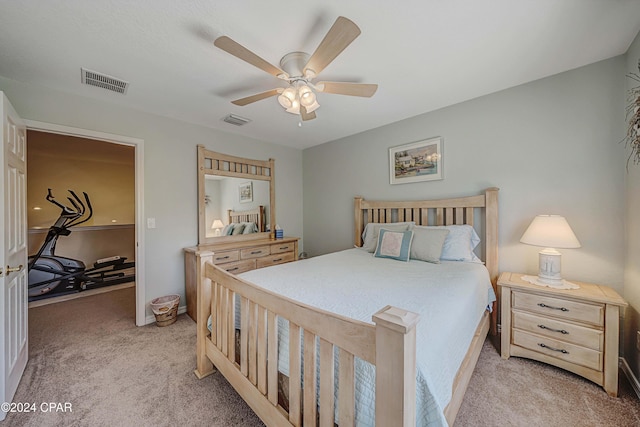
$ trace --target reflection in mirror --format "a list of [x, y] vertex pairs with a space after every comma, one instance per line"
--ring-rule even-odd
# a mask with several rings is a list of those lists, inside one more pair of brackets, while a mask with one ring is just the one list
[[[276, 222], [275, 189], [275, 159], [257, 160], [223, 154], [208, 150], [199, 144], [198, 149], [198, 241], [199, 245], [274, 238], [274, 233]], [[240, 226], [231, 228], [229, 223], [245, 223], [245, 227]]]
[[[269, 181], [211, 175], [205, 175], [205, 222], [207, 238], [268, 231], [269, 225], [270, 185]], [[256, 228], [251, 228], [246, 226], [242, 229], [237, 228], [234, 234], [233, 227], [227, 227], [232, 223], [240, 223], [243, 222], [251, 222], [256, 223]]]

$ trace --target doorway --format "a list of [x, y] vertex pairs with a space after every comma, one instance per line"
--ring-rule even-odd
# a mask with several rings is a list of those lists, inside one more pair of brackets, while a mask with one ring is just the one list
[[[90, 146], [100, 158], [95, 160], [100, 161], [119, 153], [130, 153], [132, 157], [132, 176], [129, 180], [132, 187], [129, 196], [118, 199], [117, 195], [98, 201], [100, 197], [96, 198], [98, 205], [94, 206], [96, 221], [94, 225], [77, 232], [86, 241], [96, 240], [104, 242], [104, 236], [111, 235], [108, 239], [118, 245], [118, 241], [131, 240], [129, 253], [113, 254], [135, 259], [135, 268], [136, 272], [135, 289], [136, 325], [141, 326], [146, 323], [144, 288], [144, 252], [142, 219], [143, 141], [139, 139], [69, 127], [37, 122], [26, 121], [29, 136], [35, 136], [36, 141], [43, 136], [55, 140], [68, 140], [70, 147]], [[48, 204], [44, 199], [45, 195], [41, 195], [41, 203], [36, 203], [37, 198], [31, 197], [28, 205], [30, 228], [34, 225], [38, 227], [45, 227], [49, 226], [38, 221], [37, 211], [33, 211], [34, 206], [42, 208]], [[79, 192], [86, 191], [87, 186], [92, 187], [94, 192], [99, 192], [102, 178], [94, 180], [93, 184], [85, 180], [71, 187]], [[79, 153], [73, 162], [68, 162], [59, 173], [59, 181], [64, 182], [64, 175], [73, 174], [73, 170], [67, 170], [85, 160]], [[56, 188], [56, 197], [65, 200], [68, 195], [67, 188]], [[102, 292], [127, 286], [123, 284], [83, 292]], [[63, 253], [62, 237], [59, 242], [59, 255], [81, 258], [71, 253]], [[81, 248], [75, 248], [79, 253], [83, 253], [85, 257], [91, 258], [92, 254], [87, 252], [87, 244]], [[29, 240], [37, 240], [37, 231], [31, 230]], [[113, 180], [120, 185], [126, 185], [122, 176]], [[115, 167], [122, 172], [127, 166], [120, 165]], [[64, 250], [74, 250], [73, 244], [69, 244]], [[120, 202], [125, 202], [120, 206], [110, 206]], [[97, 194], [90, 195], [92, 203]], [[102, 251], [116, 248], [103, 247]], [[39, 182], [40, 187], [45, 184]]]

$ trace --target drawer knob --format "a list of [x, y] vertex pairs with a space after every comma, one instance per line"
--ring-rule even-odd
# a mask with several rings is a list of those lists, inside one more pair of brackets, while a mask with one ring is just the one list
[[232, 268], [226, 269], [227, 272], [231, 272], [239, 269], [237, 268], [239, 267], [236, 267]]
[[539, 328], [547, 330], [554, 332], [557, 332], [563, 334], [569, 334], [569, 332], [565, 330], [561, 329], [556, 329], [547, 327], [544, 325], [541, 324], [536, 326], [540, 327]]
[[563, 354], [568, 354], [570, 353], [566, 350], [562, 349], [558, 349], [548, 346], [543, 343], [539, 343], [538, 345], [543, 348], [545, 348], [554, 351], [559, 352]]
[[283, 246], [285, 247], [280, 247], [280, 250], [286, 250], [290, 247], [287, 246]]
[[274, 259], [273, 262], [278, 262], [282, 261], [282, 258], [277, 258], [279, 259]]
[[261, 251], [253, 251], [251, 252], [252, 256], [254, 254], [259, 254], [263, 252]]
[[217, 260], [222, 260], [227, 259], [230, 257], [228, 256], [223, 256], [225, 257], [219, 257], [215, 259]]
[[543, 308], [548, 308], [556, 310], [559, 310], [564, 312], [568, 312], [570, 310], [564, 307], [556, 307], [547, 305], [543, 303], [538, 303], [537, 305]]

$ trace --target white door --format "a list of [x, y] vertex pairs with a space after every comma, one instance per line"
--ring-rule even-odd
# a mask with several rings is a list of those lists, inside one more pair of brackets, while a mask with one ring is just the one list
[[[26, 195], [26, 128], [17, 114], [2, 92], [0, 92], [0, 116], [3, 120], [0, 125], [3, 147], [0, 153], [0, 187], [2, 191], [0, 199], [0, 224], [3, 240], [0, 246], [0, 284], [2, 288], [0, 295], [0, 332], [2, 336], [0, 340], [0, 402], [11, 402], [23, 373], [28, 359], [28, 333], [27, 320], [28, 300], [27, 295], [28, 275], [27, 270]], [[6, 412], [0, 410], [0, 421], [6, 417]]]

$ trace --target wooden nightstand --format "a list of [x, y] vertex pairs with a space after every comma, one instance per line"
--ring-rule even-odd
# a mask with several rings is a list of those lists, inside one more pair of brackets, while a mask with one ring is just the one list
[[560, 290], [534, 285], [522, 280], [523, 274], [503, 272], [498, 279], [498, 285], [501, 289], [501, 356], [507, 360], [510, 356], [530, 358], [562, 368], [584, 377], [602, 386], [610, 396], [616, 397], [618, 392], [618, 360], [620, 309], [626, 307], [627, 303], [610, 287], [576, 282], [581, 288], [573, 290]]

